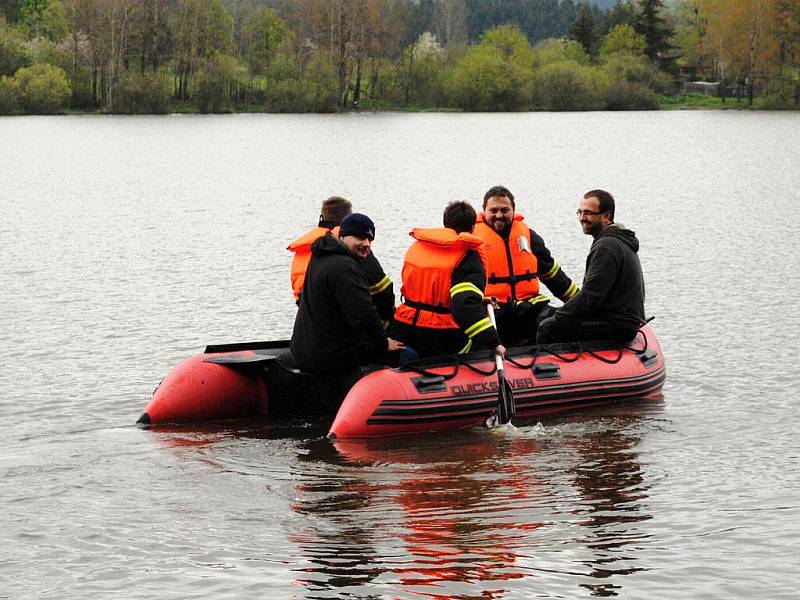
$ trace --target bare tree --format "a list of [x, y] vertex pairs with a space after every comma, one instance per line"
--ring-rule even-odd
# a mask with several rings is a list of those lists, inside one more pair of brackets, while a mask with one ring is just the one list
[[448, 45], [464, 43], [467, 41], [467, 30], [466, 7], [464, 0], [437, 0], [434, 7], [433, 20], [435, 32], [439, 41], [444, 45]]

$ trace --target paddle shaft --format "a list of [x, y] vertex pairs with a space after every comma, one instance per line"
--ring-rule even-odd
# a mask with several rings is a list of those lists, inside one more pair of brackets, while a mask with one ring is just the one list
[[[511, 387], [506, 378], [505, 374], [503, 358], [497, 353], [495, 353], [495, 359], [498, 377], [498, 410], [497, 408], [498, 419], [501, 424], [508, 423], [515, 413], [515, 404]], [[493, 304], [487, 303], [487, 311], [490, 321], [497, 332], [497, 327]]]
[[[495, 330], [498, 331], [495, 317], [493, 304], [487, 303], [486, 305], [487, 309], [487, 313], [491, 323]], [[495, 353], [495, 360], [498, 373], [499, 372], [504, 370], [504, 364], [502, 358], [499, 354]], [[499, 338], [499, 332], [498, 334], [498, 340]]]

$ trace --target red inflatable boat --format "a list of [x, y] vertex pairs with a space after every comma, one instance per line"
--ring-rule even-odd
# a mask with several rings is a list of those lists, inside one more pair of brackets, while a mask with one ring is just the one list
[[[159, 384], [138, 423], [146, 424], [189, 422], [253, 417], [261, 415], [300, 416], [335, 414], [328, 437], [344, 439], [454, 430], [482, 424], [497, 410], [498, 387], [493, 355], [488, 351], [413, 362], [399, 369], [376, 367], [342, 377], [321, 377], [293, 370], [287, 341], [208, 346], [204, 354], [183, 361]], [[631, 344], [623, 347], [599, 343], [566, 344], [513, 348], [507, 353], [505, 369], [516, 403], [516, 420], [522, 422], [553, 413], [607, 402], [659, 396], [665, 377], [665, 366], [660, 347], [651, 327], [645, 325]]]

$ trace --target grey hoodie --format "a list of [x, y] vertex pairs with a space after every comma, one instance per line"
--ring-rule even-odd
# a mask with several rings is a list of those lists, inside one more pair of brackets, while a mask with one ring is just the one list
[[636, 330], [645, 320], [644, 304], [645, 298], [645, 291], [640, 262], [638, 256], [639, 242], [634, 232], [619, 224], [612, 224], [601, 231], [591, 246], [586, 262], [586, 268], [581, 291], [557, 311], [561, 314], [586, 320], [605, 320], [627, 329]]

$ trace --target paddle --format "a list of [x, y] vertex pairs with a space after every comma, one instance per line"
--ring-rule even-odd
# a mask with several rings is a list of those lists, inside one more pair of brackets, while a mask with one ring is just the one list
[[[497, 415], [499, 424], [507, 424], [515, 414], [515, 403], [511, 387], [505, 376], [503, 359], [499, 354], [495, 354], [495, 358], [497, 370], [499, 391], [498, 392], [498, 402]], [[497, 329], [496, 320], [492, 303], [488, 301], [487, 306], [487, 312], [490, 320], [496, 331]]]

